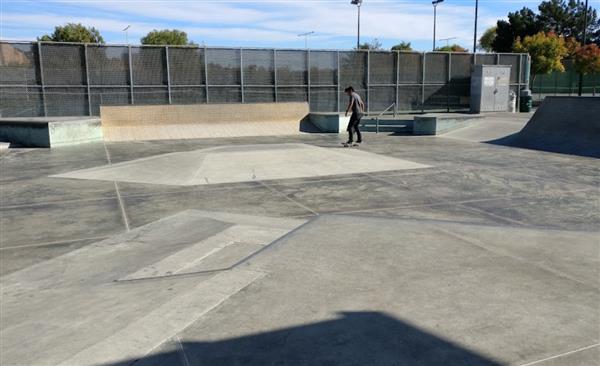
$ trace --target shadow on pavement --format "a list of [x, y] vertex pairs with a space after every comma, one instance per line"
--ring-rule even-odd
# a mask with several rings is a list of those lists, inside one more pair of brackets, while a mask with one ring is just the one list
[[345, 312], [337, 319], [213, 342], [179, 342], [178, 338], [171, 340], [162, 346], [161, 351], [139, 360], [126, 360], [109, 366], [119, 366], [128, 365], [143, 366], [250, 365], [254, 366], [275, 365], [395, 365], [428, 366], [450, 365], [471, 366], [495, 366], [501, 364], [479, 354], [380, 312]]

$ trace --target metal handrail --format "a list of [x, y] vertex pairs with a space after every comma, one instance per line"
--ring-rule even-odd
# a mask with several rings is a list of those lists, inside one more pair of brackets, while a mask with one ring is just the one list
[[[376, 117], [376, 133], [379, 133], [379, 120], [381, 116], [382, 116], [391, 109], [391, 108], [396, 106], [396, 103], [394, 102], [383, 111], [379, 114]], [[394, 118], [396, 115], [396, 110], [394, 107]]]

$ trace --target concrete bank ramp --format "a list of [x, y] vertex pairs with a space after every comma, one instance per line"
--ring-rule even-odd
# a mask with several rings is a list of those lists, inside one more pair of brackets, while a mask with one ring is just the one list
[[287, 135], [297, 134], [306, 130], [314, 132], [308, 118], [309, 108], [308, 103], [252, 103], [248, 104], [204, 104], [182, 105], [149, 105], [127, 106], [101, 106], [102, 127], [105, 141], [111, 141], [162, 140], [254, 136]]
[[600, 97], [546, 97], [546, 98], [528, 123], [517, 135], [490, 142], [506, 145], [553, 152], [594, 157], [600, 157]]

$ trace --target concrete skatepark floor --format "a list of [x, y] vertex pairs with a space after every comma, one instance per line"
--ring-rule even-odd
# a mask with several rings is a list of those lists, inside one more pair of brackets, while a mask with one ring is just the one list
[[[479, 125], [444, 137], [421, 137], [366, 134], [366, 144], [356, 151], [338, 148], [344, 136], [317, 134], [293, 136], [92, 144], [60, 149], [13, 149], [2, 155], [1, 242], [2, 327], [0, 361], [2, 365], [416, 365], [596, 365], [600, 359], [600, 240], [600, 167], [597, 159], [478, 143], [476, 139], [498, 137]], [[288, 171], [277, 166], [256, 175], [243, 170], [239, 179], [205, 181], [204, 175], [189, 175], [206, 151], [238, 151], [244, 162], [250, 156], [278, 156], [301, 164]], [[488, 122], [504, 134], [525, 121], [520, 116], [492, 116]], [[311, 153], [339, 163], [334, 175], [323, 174]], [[145, 179], [122, 179], [137, 174], [141, 161]]]

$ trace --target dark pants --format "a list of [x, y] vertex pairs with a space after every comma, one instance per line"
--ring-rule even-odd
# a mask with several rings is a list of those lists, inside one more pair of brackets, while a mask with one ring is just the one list
[[358, 143], [362, 142], [362, 137], [361, 133], [359, 129], [359, 125], [362, 117], [362, 114], [358, 113], [352, 113], [348, 126], [347, 130], [349, 134], [349, 137], [348, 142], [353, 142], [353, 136], [355, 131], [357, 135], [357, 141]]

